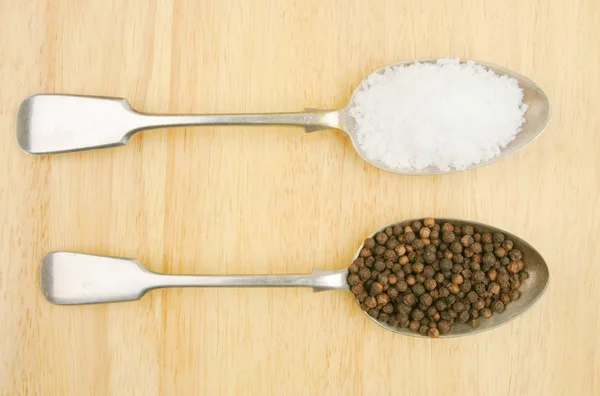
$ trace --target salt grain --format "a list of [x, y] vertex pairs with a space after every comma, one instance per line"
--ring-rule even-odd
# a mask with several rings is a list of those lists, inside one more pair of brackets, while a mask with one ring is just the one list
[[418, 170], [432, 166], [444, 171], [453, 168], [459, 170], [492, 158], [500, 154], [500, 150], [515, 138], [525, 120], [524, 116], [528, 106], [523, 103], [523, 92], [514, 78], [499, 75], [471, 61], [460, 63], [459, 59], [441, 59], [434, 63], [417, 63], [407, 66], [390, 67], [368, 77], [354, 96], [350, 113], [356, 120], [358, 144], [368, 159], [379, 161], [392, 168], [405, 168]]

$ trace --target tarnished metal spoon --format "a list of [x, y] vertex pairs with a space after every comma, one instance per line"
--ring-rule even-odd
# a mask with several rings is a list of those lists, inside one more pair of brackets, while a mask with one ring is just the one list
[[[304, 127], [307, 132], [333, 128], [346, 132], [358, 154], [368, 163], [383, 170], [399, 174], [416, 175], [428, 175], [456, 172], [455, 168], [444, 172], [433, 166], [417, 170], [410, 168], [392, 168], [381, 162], [368, 159], [363, 150], [357, 143], [356, 124], [350, 113], [357, 87], [346, 107], [336, 110], [310, 110], [294, 113], [249, 114], [177, 115], [142, 114], [132, 109], [126, 99], [119, 98], [48, 94], [39, 94], [28, 97], [21, 103], [16, 120], [16, 135], [18, 144], [23, 151], [33, 154], [45, 154], [111, 147], [126, 144], [133, 134], [145, 129], [180, 126], [217, 125], [287, 125]], [[526, 121], [521, 131], [495, 158], [469, 166], [465, 170], [489, 164], [521, 149], [538, 137], [549, 122], [551, 112], [547, 97], [533, 81], [513, 71], [490, 63], [474, 61], [498, 74], [515, 78], [524, 93], [523, 102], [529, 106], [525, 116]], [[388, 66], [408, 65], [418, 62], [436, 62], [439, 57], [399, 62]], [[371, 73], [382, 73], [385, 67]], [[463, 63], [469, 59], [460, 59]]]
[[[44, 257], [41, 264], [40, 281], [42, 290], [47, 300], [55, 304], [65, 305], [116, 302], [140, 299], [149, 290], [168, 287], [312, 287], [315, 291], [332, 290], [345, 290], [350, 292], [347, 281], [348, 269], [334, 270], [314, 270], [309, 274], [265, 275], [170, 275], [151, 272], [135, 259], [91, 255], [67, 252], [51, 252]], [[526, 270], [530, 276], [520, 287], [521, 298], [509, 304], [504, 312], [494, 314], [490, 319], [481, 319], [479, 327], [474, 329], [466, 324], [457, 324], [450, 333], [440, 336], [449, 337], [473, 334], [494, 328], [508, 322], [527, 311], [543, 294], [549, 284], [549, 270], [542, 256], [529, 244], [520, 238], [505, 231], [487, 225], [459, 220], [439, 218], [440, 223], [449, 222], [454, 225], [472, 225], [478, 233], [491, 233], [500, 232], [513, 241], [515, 247], [522, 251]], [[389, 326], [367, 315], [373, 321], [388, 330], [405, 335], [424, 337], [407, 329]], [[374, 236], [386, 228], [396, 224], [409, 225], [417, 219], [410, 219], [384, 227], [370, 236]], [[357, 251], [353, 260], [358, 256], [362, 246]]]

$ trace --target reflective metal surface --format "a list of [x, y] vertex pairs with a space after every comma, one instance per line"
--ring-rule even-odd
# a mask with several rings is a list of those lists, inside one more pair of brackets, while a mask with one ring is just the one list
[[[40, 280], [42, 290], [47, 300], [53, 303], [63, 305], [114, 302], [140, 299], [150, 289], [169, 287], [311, 287], [316, 291], [327, 290], [350, 290], [347, 281], [347, 269], [337, 270], [315, 270], [310, 274], [272, 275], [169, 275], [150, 272], [134, 259], [91, 255], [67, 252], [53, 252], [45, 256], [41, 263]], [[450, 222], [455, 225], [472, 225], [477, 232], [501, 232], [514, 242], [514, 246], [523, 252], [524, 269], [529, 273], [530, 277], [522, 283], [520, 299], [509, 304], [504, 312], [499, 314], [495, 313], [490, 319], [481, 319], [479, 327], [475, 329], [465, 324], [456, 324], [451, 333], [439, 336], [445, 338], [474, 334], [489, 330], [511, 321], [531, 308], [545, 292], [549, 283], [549, 271], [546, 263], [537, 250], [520, 238], [512, 234], [494, 227], [478, 223], [446, 218], [435, 218], [438, 223]], [[417, 337], [427, 337], [408, 330], [383, 324], [367, 315], [373, 321], [388, 330], [401, 334]], [[421, 219], [410, 219], [398, 223], [404, 226]], [[392, 225], [388, 225], [370, 235], [375, 235]], [[357, 251], [352, 261], [359, 255], [362, 245]]]
[[[333, 128], [346, 132], [358, 154], [368, 163], [389, 172], [411, 175], [428, 175], [457, 172], [456, 170], [442, 171], [434, 167], [417, 170], [412, 169], [392, 168], [380, 162], [367, 159], [362, 149], [357, 145], [355, 122], [349, 111], [352, 104], [352, 97], [346, 107], [338, 110], [309, 110], [297, 113], [194, 115], [168, 115], [144, 114], [133, 111], [125, 99], [71, 95], [43, 94], [31, 96], [23, 101], [18, 111], [16, 122], [16, 131], [17, 141], [22, 150], [32, 154], [46, 154], [93, 149], [124, 145], [134, 133], [145, 129], [165, 127], [203, 125], [288, 125], [304, 127], [308, 132]], [[529, 105], [523, 130], [502, 150], [500, 155], [482, 163], [470, 166], [466, 170], [484, 165], [498, 160], [521, 149], [539, 136], [549, 122], [551, 113], [548, 99], [540, 88], [532, 81], [517, 73], [502, 67], [484, 62], [474, 61], [501, 75], [505, 74], [516, 79], [524, 92], [524, 103]], [[416, 62], [434, 62], [439, 58], [430, 58], [399, 62], [388, 66], [409, 65]], [[385, 67], [373, 72], [381, 73]]]
[[312, 287], [315, 291], [335, 289], [349, 289], [346, 279], [347, 270], [315, 270], [310, 274], [268, 275], [169, 275], [150, 272], [136, 259], [92, 255], [68, 252], [51, 252], [43, 258], [40, 271], [40, 284], [46, 299], [52, 303], [64, 305], [100, 303], [126, 301], [139, 299], [149, 290], [167, 287]]

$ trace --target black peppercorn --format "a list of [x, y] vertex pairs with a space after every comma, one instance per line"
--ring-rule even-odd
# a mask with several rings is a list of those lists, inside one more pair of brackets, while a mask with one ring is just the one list
[[465, 310], [466, 306], [460, 301], [456, 301], [452, 306], [453, 310], [458, 313], [462, 312]]
[[456, 293], [460, 292], [460, 288], [457, 284], [451, 283], [447, 286], [447, 287], [450, 293], [454, 294], [458, 294]]
[[417, 309], [413, 310], [411, 315], [413, 319], [414, 320], [419, 321], [425, 317], [425, 315], [421, 310]]
[[399, 296], [399, 292], [397, 288], [391, 288], [387, 291], [387, 295], [393, 300], [395, 299]]
[[483, 257], [483, 264], [490, 266], [490, 267], [494, 265], [496, 261], [496, 259], [493, 253], [485, 253]]
[[509, 252], [509, 256], [511, 260], [515, 261], [522, 260], [523, 256], [521, 251], [517, 249], [513, 249]]
[[369, 309], [374, 308], [377, 306], [377, 302], [375, 297], [371, 296], [370, 296], [365, 299], [364, 303]]
[[445, 258], [440, 261], [440, 269], [443, 271], [448, 271], [452, 269], [453, 268], [453, 264], [451, 260], [446, 258]]
[[479, 254], [483, 252], [483, 246], [478, 242], [474, 242], [470, 247], [470, 248], [475, 254]]
[[424, 305], [428, 307], [433, 303], [433, 298], [428, 294], [426, 293], [421, 295], [419, 301]]
[[380, 260], [376, 260], [373, 266], [373, 267], [376, 271], [380, 271], [380, 272], [384, 270], [386, 266], [384, 262]]
[[442, 238], [441, 238], [444, 243], [449, 244], [453, 243], [455, 241], [456, 237], [453, 231], [444, 231], [442, 234]]
[[386, 249], [383, 254], [383, 258], [386, 260], [391, 260], [393, 261], [398, 259], [398, 257], [395, 251], [391, 249]]
[[368, 248], [369, 249], [373, 249], [375, 246], [375, 241], [374, 239], [369, 237], [364, 242], [364, 247]]
[[498, 300], [499, 301], [495, 301], [492, 305], [492, 310], [495, 312], [500, 313], [504, 311], [505, 307], [504, 303], [503, 302]]
[[363, 291], [363, 292], [357, 295], [356, 297], [359, 302], [362, 303], [365, 301], [368, 296], [368, 293], [365, 291]]
[[470, 235], [465, 235], [461, 238], [460, 242], [466, 249], [472, 245], [473, 245], [474, 241], [473, 237]]
[[455, 294], [451, 294], [446, 297], [446, 302], [450, 305], [454, 304], [455, 303], [457, 299]]
[[380, 294], [378, 294], [376, 298], [378, 304], [382, 306], [386, 305], [389, 301], [390, 299], [388, 294], [382, 293]]
[[432, 278], [435, 274], [435, 270], [432, 266], [428, 265], [424, 267], [423, 271], [423, 275], [427, 278]]
[[363, 268], [358, 272], [360, 279], [364, 281], [370, 278], [371, 276], [371, 271], [367, 268]]
[[479, 297], [477, 293], [473, 291], [471, 291], [467, 293], [466, 297], [469, 302], [474, 303], [478, 301], [479, 299]]
[[348, 276], [348, 283], [352, 286], [359, 284], [360, 280], [360, 277], [356, 274], [353, 273]]
[[353, 294], [357, 295], [361, 294], [366, 291], [365, 290], [364, 287], [362, 283], [359, 283], [351, 287], [351, 290]]
[[398, 240], [395, 236], [393, 236], [389, 238], [385, 245], [388, 249], [392, 249], [393, 250], [400, 245], [399, 241]]
[[489, 233], [484, 233], [481, 237], [481, 242], [485, 244], [489, 244], [492, 243], [492, 235]]
[[452, 224], [448, 223], [444, 223], [441, 229], [444, 232], [453, 232], [454, 230], [454, 226]]
[[456, 241], [450, 244], [450, 250], [455, 254], [461, 253], [463, 251], [463, 247], [461, 243]]
[[[436, 259], [436, 254], [433, 252], [426, 252], [425, 254], [424, 252], [423, 258], [426, 263], [429, 264], [433, 263]], [[431, 246], [433, 245], [428, 245]]]
[[440, 333], [440, 331], [436, 328], [429, 328], [427, 335], [432, 338], [436, 338], [439, 337]]
[[438, 329], [441, 334], [444, 334], [449, 332], [451, 328], [449, 321], [445, 320], [440, 320], [438, 323]]
[[430, 291], [434, 290], [437, 286], [437, 282], [434, 279], [430, 278], [425, 281], [425, 288]]
[[443, 299], [438, 299], [435, 303], [435, 307], [439, 312], [444, 311], [446, 310], [448, 306], [445, 300]]
[[388, 284], [389, 280], [389, 276], [384, 273], [383, 273], [379, 275], [377, 279], [379, 283], [381, 283], [383, 285]]
[[470, 317], [470, 316], [469, 312], [465, 311], [464, 311], [459, 314], [458, 319], [460, 323], [466, 323], [469, 321]]
[[500, 233], [495, 233], [493, 236], [493, 242], [496, 243], [502, 243], [505, 239], [505, 238], [504, 234]]
[[481, 283], [476, 283], [474, 286], [474, 290], [477, 294], [481, 296], [486, 292], [486, 288], [485, 284], [480, 282]]
[[411, 294], [406, 294], [403, 298], [403, 302], [407, 305], [411, 307], [415, 305], [417, 302], [417, 298], [414, 294], [410, 293]]
[[401, 292], [405, 292], [408, 288], [408, 285], [406, 281], [402, 280], [400, 282], [399, 280], [397, 284], [396, 285], [396, 289]]
[[412, 271], [415, 273], [420, 273], [424, 270], [424, 266], [422, 263], [418, 262], [416, 262], [416, 263], [412, 265]]
[[452, 282], [457, 285], [458, 285], [462, 284], [464, 280], [461, 274], [455, 273], [456, 274], [452, 275]]
[[472, 283], [469, 279], [465, 279], [461, 285], [460, 286], [462, 292], [464, 293], [468, 293], [472, 288]]
[[499, 247], [494, 250], [494, 255], [500, 259], [504, 257], [507, 254], [505, 249], [501, 247]]
[[406, 328], [408, 327], [410, 322], [408, 318], [409, 317], [401, 317], [399, 318], [398, 319], [398, 326], [402, 328]]
[[443, 274], [438, 272], [438, 273], [435, 274], [433, 278], [438, 284], [442, 284], [445, 278]]
[[511, 300], [512, 301], [516, 301], [520, 296], [520, 292], [517, 290], [513, 290], [509, 292], [509, 296]]
[[361, 257], [370, 257], [372, 254], [372, 250], [368, 248], [364, 247], [366, 248], [361, 249], [360, 254]]
[[375, 295], [379, 294], [383, 291], [383, 287], [381, 283], [377, 282], [375, 282], [371, 285], [370, 289], [370, 293], [371, 295]]
[[368, 314], [372, 317], [377, 319], [379, 316], [380, 310], [376, 308], [373, 308], [368, 310]]
[[386, 303], [382, 309], [384, 313], [388, 314], [392, 314], [394, 310], [394, 306], [392, 304], [388, 303]]
[[421, 325], [420, 322], [414, 320], [409, 323], [409, 329], [414, 332], [418, 332], [419, 329]]
[[507, 269], [509, 272], [515, 274], [519, 272], [523, 269], [524, 265], [523, 261], [519, 260], [515, 261], [512, 261], [508, 264]]
[[500, 287], [498, 283], [494, 282], [492, 282], [488, 287], [488, 292], [495, 295], [496, 293], [497, 295], [500, 291]]
[[426, 290], [423, 284], [418, 283], [414, 285], [413, 284], [412, 289], [413, 293], [417, 296], [420, 296], [424, 294]]

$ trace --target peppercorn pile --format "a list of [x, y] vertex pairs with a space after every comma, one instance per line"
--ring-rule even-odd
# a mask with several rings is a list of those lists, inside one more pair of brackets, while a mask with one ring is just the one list
[[478, 328], [480, 318], [490, 318], [494, 312], [501, 313], [511, 301], [517, 300], [520, 296], [519, 288], [528, 275], [523, 269], [522, 252], [514, 247], [513, 242], [500, 233], [476, 233], [472, 226], [461, 227], [446, 223], [441, 226], [432, 218], [425, 218], [423, 222], [417, 221], [404, 228], [398, 224], [387, 228], [373, 238], [366, 238], [358, 257], [349, 267], [348, 282], [362, 309], [378, 321], [433, 337], [448, 333], [456, 323], [467, 323]]

